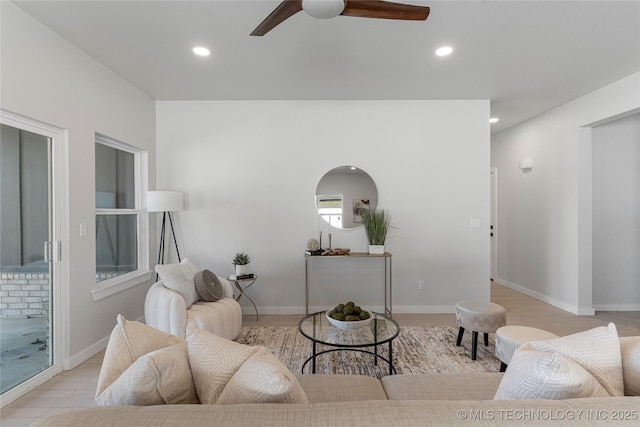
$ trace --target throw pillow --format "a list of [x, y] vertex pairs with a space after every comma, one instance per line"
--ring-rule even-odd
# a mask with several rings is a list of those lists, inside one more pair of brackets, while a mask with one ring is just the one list
[[624, 383], [624, 390], [625, 396], [640, 396], [640, 336], [635, 336], [633, 337], [621, 337], [620, 341], [622, 360]]
[[266, 402], [277, 403], [308, 403], [306, 396], [295, 376], [264, 347], [242, 345], [197, 328], [187, 327], [188, 354], [197, 394], [201, 404]]
[[259, 347], [259, 350], [243, 363], [236, 373], [232, 376], [218, 399], [219, 404], [268, 403], [308, 403], [306, 395], [294, 374], [287, 368], [265, 347]]
[[203, 301], [210, 302], [218, 301], [220, 299], [224, 297], [224, 291], [221, 283], [215, 274], [208, 270], [199, 271], [195, 276], [195, 285], [197, 293]]
[[196, 290], [194, 278], [198, 271], [196, 267], [185, 257], [180, 264], [160, 264], [156, 265], [155, 270], [158, 274], [165, 287], [174, 291], [181, 295], [185, 301], [187, 310], [194, 302], [198, 301], [199, 296]]
[[624, 388], [620, 344], [616, 328], [614, 323], [610, 323], [607, 327], [599, 327], [586, 331], [554, 339], [529, 343], [531, 349], [546, 352], [555, 352], [578, 363], [596, 379], [611, 396], [624, 396]]
[[[141, 357], [153, 352], [180, 344], [184, 344], [184, 340], [148, 326], [140, 322], [126, 320], [122, 315], [118, 315], [117, 324], [111, 334], [107, 347], [98, 380], [96, 391], [96, 403], [101, 404], [109, 404], [128, 399], [123, 397], [122, 387], [126, 380], [121, 380], [118, 384], [114, 385]], [[162, 355], [155, 355], [146, 362], [141, 362], [140, 365], [147, 363], [152, 370], [166, 362]], [[169, 388], [177, 387], [184, 391], [185, 396], [189, 394], [187, 388], [194, 386], [187, 384], [192, 381], [185, 373], [184, 377], [188, 380], [186, 384], [181, 382], [179, 387], [171, 383], [164, 385]], [[183, 362], [179, 362], [180, 356], [175, 349], [167, 353], [176, 356], [178, 361], [170, 361], [169, 365], [185, 367], [183, 354], [182, 358]], [[124, 376], [128, 378], [138, 375], [141, 368], [137, 366]], [[107, 391], [113, 384], [115, 390]], [[173, 392], [161, 392], [171, 396]], [[153, 404], [164, 403], [161, 399]], [[139, 398], [148, 402], [147, 398]]]
[[540, 352], [531, 350], [526, 343], [515, 352], [503, 377], [494, 398], [495, 400], [516, 399], [565, 399], [587, 397], [608, 397], [609, 395], [593, 376], [578, 364], [567, 358], [557, 353]]
[[195, 390], [189, 363], [186, 341], [172, 346], [160, 349], [142, 356], [131, 365], [108, 387], [100, 394], [96, 396], [96, 403], [101, 406], [114, 405], [132, 405], [143, 406], [147, 405], [199, 403]]

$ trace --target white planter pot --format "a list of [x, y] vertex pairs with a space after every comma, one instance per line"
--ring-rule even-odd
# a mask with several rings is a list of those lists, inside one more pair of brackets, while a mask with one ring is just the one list
[[244, 264], [246, 265], [235, 265], [236, 274], [239, 275], [243, 274], [247, 274], [249, 273], [249, 269], [248, 264]]
[[370, 245], [368, 246], [369, 252], [369, 254], [381, 255], [385, 253], [384, 245]]

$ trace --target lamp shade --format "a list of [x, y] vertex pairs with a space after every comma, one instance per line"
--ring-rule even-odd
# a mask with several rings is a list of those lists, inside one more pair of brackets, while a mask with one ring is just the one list
[[184, 208], [183, 193], [178, 191], [147, 191], [147, 212], [169, 212], [182, 211]]

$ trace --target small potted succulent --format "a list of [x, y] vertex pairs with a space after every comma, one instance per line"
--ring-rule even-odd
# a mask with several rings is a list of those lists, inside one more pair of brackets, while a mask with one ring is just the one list
[[240, 275], [241, 274], [248, 274], [248, 265], [250, 262], [250, 257], [246, 254], [242, 252], [237, 252], [232, 260], [232, 264], [235, 266], [236, 274]]
[[384, 246], [387, 233], [391, 225], [391, 216], [388, 211], [381, 209], [370, 210], [370, 209], [363, 210], [362, 218], [369, 244], [369, 254], [384, 254], [385, 252]]

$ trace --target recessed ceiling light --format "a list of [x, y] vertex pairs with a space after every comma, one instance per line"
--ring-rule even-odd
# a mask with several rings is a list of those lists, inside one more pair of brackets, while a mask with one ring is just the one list
[[358, 169], [354, 166], [351, 166], [350, 168], [351, 170], [355, 170]]
[[193, 48], [193, 51], [196, 55], [201, 56], [209, 56], [210, 54], [210, 50], [204, 47], [198, 46]]
[[453, 48], [449, 46], [445, 46], [438, 48], [435, 52], [437, 56], [445, 56], [449, 55], [453, 52]]
[[489, 119], [489, 123], [496, 123], [500, 120], [498, 118], [494, 117]]

